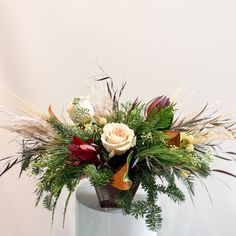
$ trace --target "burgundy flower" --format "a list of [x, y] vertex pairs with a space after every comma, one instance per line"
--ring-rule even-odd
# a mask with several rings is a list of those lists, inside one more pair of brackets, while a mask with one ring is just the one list
[[89, 139], [89, 144], [78, 137], [73, 136], [71, 144], [67, 146], [68, 150], [69, 150], [69, 154], [68, 154], [71, 160], [70, 161], [66, 161], [66, 163], [78, 166], [82, 164], [98, 164], [99, 162], [99, 152], [96, 146], [93, 142], [95, 142], [91, 139]]
[[146, 117], [148, 118], [153, 110], [156, 109], [158, 113], [162, 108], [170, 106], [170, 99], [166, 96], [161, 96], [157, 97], [149, 102], [146, 107], [145, 112]]

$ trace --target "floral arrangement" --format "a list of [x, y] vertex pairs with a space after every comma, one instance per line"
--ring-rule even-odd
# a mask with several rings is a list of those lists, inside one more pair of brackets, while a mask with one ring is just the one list
[[[138, 100], [123, 103], [119, 101], [126, 84], [116, 91], [110, 76], [97, 80], [106, 84], [107, 90], [102, 99], [91, 102], [85, 97], [75, 98], [67, 109], [68, 119], [57, 117], [50, 106], [47, 115], [40, 112], [31, 105], [20, 99], [15, 97], [14, 113], [7, 108], [0, 108], [0, 127], [16, 133], [22, 137], [21, 150], [18, 155], [1, 159], [5, 164], [0, 176], [16, 165], [20, 163], [21, 167], [20, 175], [25, 171], [36, 177], [37, 182], [35, 192], [37, 196], [36, 205], [42, 200], [44, 206], [51, 211], [53, 216], [60, 194], [65, 186], [69, 193], [65, 205], [64, 218], [71, 194], [75, 191], [79, 181], [83, 178], [88, 178], [91, 184], [95, 187], [101, 207], [120, 207], [125, 214], [145, 218], [147, 227], [151, 230], [156, 231], [161, 227], [162, 219], [162, 210], [158, 203], [158, 198], [162, 193], [178, 204], [186, 199], [178, 184], [180, 180], [185, 185], [190, 194], [194, 196], [194, 180], [206, 178], [214, 171], [235, 176], [227, 171], [211, 168], [211, 164], [215, 157], [229, 161], [234, 159], [235, 152], [219, 152], [220, 148], [216, 142], [220, 140], [232, 140], [236, 138], [235, 123], [227, 117], [221, 116], [214, 113], [209, 114], [207, 105], [200, 111], [182, 118], [176, 117], [177, 105], [166, 96], [158, 96], [146, 104]], [[146, 200], [135, 200], [134, 195], [139, 187], [143, 188], [146, 193]]]

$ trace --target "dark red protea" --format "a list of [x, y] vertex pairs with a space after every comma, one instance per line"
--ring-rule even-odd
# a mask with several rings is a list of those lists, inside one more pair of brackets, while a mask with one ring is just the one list
[[162, 108], [170, 106], [170, 99], [166, 96], [160, 96], [158, 97], [157, 97], [150, 101], [147, 105], [145, 110], [145, 114], [146, 118], [148, 118], [153, 110], [156, 109], [158, 113]]
[[69, 145], [67, 147], [69, 151], [68, 157], [69, 156], [71, 160], [70, 161], [66, 161], [67, 164], [71, 164], [77, 166], [81, 165], [82, 164], [95, 164], [95, 165], [99, 163], [99, 154], [98, 147], [97, 149], [95, 144], [94, 144], [92, 139], [89, 140], [89, 144], [78, 137], [73, 136], [72, 139], [72, 143]]

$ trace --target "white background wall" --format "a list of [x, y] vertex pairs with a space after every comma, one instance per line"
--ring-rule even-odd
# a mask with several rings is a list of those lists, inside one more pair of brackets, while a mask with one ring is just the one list
[[[172, 95], [179, 86], [184, 84], [186, 95], [197, 89], [186, 109], [188, 110], [200, 107], [207, 101], [221, 100], [220, 111], [225, 112], [235, 111], [236, 95], [235, 91], [236, 65], [236, 4], [234, 0], [128, 0], [102, 0], [98, 1], [86, 0], [42, 0], [38, 1], [24, 0], [0, 0], [0, 81], [5, 83], [12, 90], [25, 99], [30, 100], [46, 111], [48, 104], [53, 104], [58, 109], [69, 102], [73, 96], [80, 96], [83, 92], [82, 80], [97, 71], [96, 63], [100, 64], [118, 85], [125, 79], [128, 83], [124, 98], [129, 99], [138, 96], [145, 101], [161, 94]], [[158, 236], [222, 236], [234, 236], [236, 232], [235, 218], [236, 214], [236, 180], [228, 177], [217, 175], [231, 186], [231, 190], [215, 178], [210, 178], [207, 182], [213, 201], [213, 207], [203, 189], [199, 185], [194, 207], [189, 199], [185, 204], [178, 207], [162, 199], [164, 214], [164, 225]], [[61, 210], [63, 206], [63, 197], [59, 204], [54, 228], [50, 231], [50, 214], [41, 207], [35, 208], [33, 192], [34, 181], [26, 176], [19, 180], [17, 177], [19, 169], [15, 169], [0, 179], [0, 236], [40, 236], [54, 235], [58, 236], [73, 235], [74, 225], [74, 201], [71, 202], [65, 229], [61, 230]], [[17, 148], [15, 143], [9, 143], [13, 136], [1, 130], [0, 137], [0, 158], [15, 153]], [[236, 172], [236, 164], [224, 164], [224, 168]], [[235, 143], [232, 148], [236, 149]]]

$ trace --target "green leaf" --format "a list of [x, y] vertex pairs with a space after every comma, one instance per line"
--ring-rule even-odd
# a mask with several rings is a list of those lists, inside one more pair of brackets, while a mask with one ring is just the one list
[[124, 175], [123, 180], [125, 182], [131, 181], [128, 174], [130, 166], [130, 165], [132, 158], [132, 153], [130, 153], [127, 158], [127, 171]]
[[140, 133], [145, 133], [145, 134], [150, 132], [157, 131], [168, 130], [172, 126], [174, 115], [174, 109], [173, 105], [169, 105], [171, 106], [163, 108], [159, 111], [158, 111], [155, 109], [153, 110], [148, 118], [144, 124], [140, 128], [139, 134]]
[[156, 129], [159, 130], [166, 130], [170, 129], [171, 126], [173, 121], [174, 115], [174, 109], [172, 105], [171, 105], [168, 107], [163, 108], [159, 111], [158, 111], [155, 109], [152, 111], [148, 120], [148, 122], [151, 122]]

